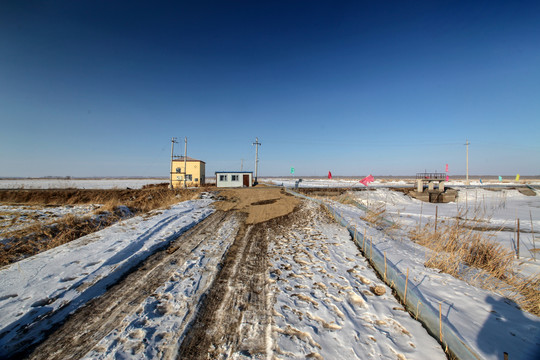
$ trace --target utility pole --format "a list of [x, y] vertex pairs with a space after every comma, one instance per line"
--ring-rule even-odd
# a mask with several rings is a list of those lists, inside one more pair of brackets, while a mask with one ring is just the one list
[[173, 162], [174, 144], [177, 143], [178, 143], [176, 137], [173, 137], [171, 140], [171, 155], [170, 174], [170, 187], [172, 190], [173, 186], [172, 182], [173, 172]]
[[187, 186], [186, 184], [187, 170], [187, 137], [185, 137], [185, 143], [184, 160], [184, 188], [188, 187]]
[[241, 167], [240, 171], [243, 171], [243, 163], [244, 159], [242, 157], [241, 162]]
[[465, 143], [466, 147], [466, 185], [469, 185], [469, 143], [467, 138]]
[[255, 168], [255, 180], [254, 184], [256, 185], [258, 182], [257, 183], [258, 171], [258, 161], [259, 163], [258, 156], [258, 146], [263, 144], [258, 142], [258, 137], [256, 137], [256, 141], [251, 145], [255, 145], [256, 147], [256, 151]]

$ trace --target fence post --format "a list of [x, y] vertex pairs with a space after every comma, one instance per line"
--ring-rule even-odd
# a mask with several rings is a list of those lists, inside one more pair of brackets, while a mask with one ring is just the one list
[[439, 333], [440, 341], [442, 344], [442, 306], [440, 302], [439, 304]]
[[386, 284], [387, 272], [387, 267], [386, 254], [386, 250], [384, 253], [384, 267], [385, 265], [384, 274], [384, 281]]
[[438, 206], [436, 206], [435, 216], [435, 220], [434, 231], [436, 235], [437, 230], [438, 214]]
[[409, 272], [409, 268], [407, 268], [406, 279], [405, 289], [404, 294], [404, 304], [406, 305], [407, 292], [408, 282]]
[[520, 221], [518, 217], [517, 222], [517, 259], [519, 259], [520, 255]]

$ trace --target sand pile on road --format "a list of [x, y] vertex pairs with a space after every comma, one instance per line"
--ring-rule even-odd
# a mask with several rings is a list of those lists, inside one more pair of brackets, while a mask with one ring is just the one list
[[271, 219], [287, 215], [293, 211], [300, 201], [293, 196], [286, 193], [281, 188], [267, 187], [258, 187], [254, 188], [248, 188], [228, 189], [220, 191], [220, 195], [226, 199], [215, 203], [215, 207], [220, 210], [228, 211], [232, 210], [236, 210], [244, 212], [248, 214], [246, 224], [254, 224], [267, 221]]

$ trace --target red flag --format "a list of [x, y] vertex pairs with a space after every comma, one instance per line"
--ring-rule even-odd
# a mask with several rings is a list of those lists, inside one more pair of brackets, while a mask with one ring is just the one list
[[328, 179], [332, 179], [332, 175], [330, 171], [328, 173]]
[[449, 177], [450, 176], [446, 175], [446, 181], [449, 181]]
[[374, 181], [374, 179], [372, 175], [370, 173], [370, 175], [366, 177], [359, 181], [363, 184], [363, 185], [368, 186], [369, 183], [373, 181]]

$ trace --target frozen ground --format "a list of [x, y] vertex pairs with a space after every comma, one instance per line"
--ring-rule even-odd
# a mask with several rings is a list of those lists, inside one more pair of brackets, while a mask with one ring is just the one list
[[164, 183], [168, 182], [168, 178], [137, 178], [135, 179], [0, 179], [0, 189], [65, 189], [69, 188], [86, 189], [124, 189], [128, 188], [135, 189], [141, 189], [144, 185]]
[[[342, 227], [325, 219], [324, 213], [312, 211], [318, 205], [311, 203], [298, 215], [304, 220], [292, 226], [279, 236], [270, 248], [270, 256], [272, 264], [272, 289], [275, 295], [274, 316], [277, 335], [275, 351], [278, 358], [287, 359], [320, 358], [331, 359], [447, 359], [440, 346], [419, 323], [413, 320], [393, 296], [391, 290], [379, 280], [350, 238], [348, 231]], [[376, 285], [386, 292], [380, 296], [374, 294], [373, 289]]]
[[87, 215], [100, 207], [100, 205], [89, 204], [91, 205], [76, 205], [54, 206], [28, 205], [0, 205], [0, 242], [2, 239], [2, 233], [16, 230], [38, 223], [44, 223], [55, 220], [69, 214], [75, 216], [83, 216]]
[[[289, 188], [295, 188], [297, 180], [302, 179], [302, 181], [298, 183], [298, 187], [307, 188], [355, 188], [364, 189], [367, 187], [358, 182], [361, 178], [356, 179], [348, 178], [344, 179], [336, 178], [336, 179], [288, 177], [282, 178], [261, 178], [260, 181], [266, 183], [279, 186], [283, 186]], [[522, 186], [525, 182], [530, 185], [540, 185], [540, 180], [527, 180], [519, 182], [507, 179], [502, 182], [494, 180], [484, 180], [481, 184], [480, 179], [471, 179], [470, 186], [480, 187], [499, 186]], [[374, 181], [369, 184], [369, 188], [402, 187], [411, 187], [416, 185], [414, 179], [385, 179], [376, 177]], [[465, 187], [465, 182], [462, 180], [455, 180], [451, 179], [444, 183], [448, 186]]]
[[488, 190], [481, 188], [469, 188], [467, 189], [458, 189], [458, 196], [456, 202], [435, 204], [423, 202], [412, 198], [402, 193], [384, 189], [351, 193], [357, 201], [371, 209], [385, 209], [385, 217], [409, 229], [416, 226], [423, 226], [428, 222], [434, 224], [436, 212], [438, 223], [451, 222], [458, 216], [463, 220], [468, 219], [481, 226], [493, 230], [484, 233], [492, 239], [517, 254], [517, 219], [520, 219], [520, 259], [526, 262], [535, 262], [540, 253], [534, 249], [540, 248], [540, 196], [527, 196], [514, 189]]
[[[318, 359], [444, 359], [443, 350], [418, 322], [414, 321], [365, 261], [344, 228], [335, 224], [313, 203], [306, 203], [288, 217], [246, 228], [232, 212], [215, 212], [192, 235], [188, 230], [170, 253], [158, 250], [214, 212], [209, 200], [195, 200], [181, 203], [169, 209], [123, 221], [99, 232], [0, 269], [0, 357], [6, 357], [24, 343], [40, 340], [43, 331], [64, 320], [68, 314], [78, 310], [65, 327], [56, 332], [32, 354], [32, 358], [173, 358], [193, 324], [202, 324], [201, 333], [216, 339], [211, 348], [213, 354], [238, 359], [268, 358], [285, 359], [313, 358]], [[328, 203], [359, 229], [366, 229], [366, 236], [404, 273], [409, 268], [411, 285], [423, 294], [429, 303], [417, 305], [422, 309], [441, 307], [443, 320], [484, 359], [501, 359], [504, 351], [513, 359], [537, 359], [540, 351], [540, 319], [519, 310], [511, 301], [424, 266], [427, 250], [408, 240], [406, 229], [433, 218], [435, 204], [421, 203], [397, 192], [378, 189], [370, 192], [354, 192], [357, 201], [370, 208], [385, 206], [389, 219], [403, 225], [404, 232], [388, 232], [383, 228], [374, 228], [360, 218], [365, 215], [363, 209], [334, 202]], [[540, 229], [537, 197], [527, 197], [514, 190], [498, 191], [463, 189], [457, 204], [438, 204], [439, 220], [450, 219], [466, 207], [472, 216], [474, 208], [490, 215], [490, 225], [512, 227], [516, 216], [531, 217], [535, 232]], [[123, 275], [158, 253], [163, 253], [163, 259], [140, 267], [123, 281]], [[252, 202], [251, 207], [278, 205], [272, 194], [268, 201]], [[511, 231], [502, 231], [496, 238], [507, 243]], [[529, 272], [538, 271], [533, 259], [520, 254], [530, 262]], [[223, 298], [212, 306], [204, 305], [210, 296], [218, 299]], [[195, 321], [201, 311], [211, 318]], [[376, 296], [374, 286], [379, 286], [386, 293]], [[205, 327], [214, 321], [216, 328]], [[524, 219], [522, 229], [529, 230]], [[122, 286], [109, 288], [120, 281]], [[206, 349], [199, 357], [207, 357]]]
[[[456, 211], [463, 211], [471, 216], [479, 206], [491, 215], [491, 221], [496, 229], [504, 224], [513, 227], [514, 217], [532, 214], [535, 231], [540, 225], [537, 220], [540, 216], [539, 196], [528, 197], [514, 190], [498, 192], [483, 190], [460, 190], [460, 199], [457, 203], [441, 204], [431, 204], [412, 199], [401, 193], [383, 189], [367, 192], [352, 192], [357, 201], [371, 209], [386, 207], [386, 218], [400, 225], [400, 229], [386, 232], [384, 227], [375, 228], [359, 217], [366, 215], [364, 210], [353, 205], [345, 205], [333, 201], [328, 203], [353, 226], [357, 227], [361, 233], [366, 230], [366, 238], [373, 242], [373, 248], [377, 249], [404, 274], [409, 270], [411, 284], [426, 297], [432, 309], [437, 309], [442, 304], [442, 317], [455, 331], [466, 342], [485, 359], [501, 359], [504, 352], [508, 353], [511, 359], [535, 359], [540, 357], [540, 318], [522, 311], [511, 301], [488, 291], [479, 289], [449, 275], [424, 267], [427, 250], [409, 240], [407, 233], [411, 226], [418, 226], [419, 222], [434, 221], [435, 206], [438, 206], [439, 221], [450, 220], [456, 216]], [[511, 230], [507, 232], [500, 231], [493, 237], [497, 241], [508, 244], [515, 234]], [[524, 273], [538, 273], [539, 269], [533, 259], [527, 259]], [[530, 238], [530, 234], [522, 234], [522, 238]], [[468, 198], [466, 204], [463, 198]]]
[[[187, 229], [211, 214], [213, 210], [208, 206], [211, 200], [196, 200], [181, 203], [166, 210], [153, 212], [150, 216], [139, 216], [118, 223], [104, 230], [91, 234], [69, 243], [34, 256], [0, 269], [0, 356], [5, 356], [16, 350], [20, 343], [32, 342], [39, 339], [43, 330], [62, 320], [68, 314], [103, 292], [134, 266]], [[47, 321], [40, 320], [48, 317]]]

